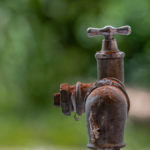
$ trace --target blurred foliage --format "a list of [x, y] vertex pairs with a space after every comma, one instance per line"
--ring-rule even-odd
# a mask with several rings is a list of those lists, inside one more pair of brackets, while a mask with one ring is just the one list
[[[149, 87], [150, 83], [150, 71], [149, 67], [150, 61], [150, 18], [150, 0], [123, 0], [116, 0], [112, 1], [108, 0], [58, 0], [0, 0], [0, 6], [0, 81], [0, 114], [1, 118], [0, 141], [0, 145], [15, 145], [19, 144], [24, 145], [32, 143], [46, 143], [70, 145], [85, 145], [87, 138], [84, 120], [79, 123], [74, 123], [73, 119], [64, 117], [60, 111], [52, 106], [52, 93], [58, 91], [60, 82], [68, 82], [71, 84], [78, 80], [85, 82], [96, 80], [96, 62], [94, 56], [95, 52], [101, 49], [101, 37], [87, 38], [86, 28], [91, 27], [102, 27], [109, 24], [113, 26], [131, 25], [132, 29], [132, 33], [129, 37], [123, 36], [116, 36], [120, 49], [126, 53], [125, 66], [126, 83]], [[74, 135], [69, 139], [70, 132]], [[136, 131], [135, 134], [129, 136], [136, 136]]]

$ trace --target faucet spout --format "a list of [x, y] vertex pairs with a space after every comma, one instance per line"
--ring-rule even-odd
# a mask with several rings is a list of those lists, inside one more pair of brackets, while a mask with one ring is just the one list
[[119, 80], [106, 78], [104, 79], [96, 82], [94, 87], [93, 88], [87, 96], [86, 101], [86, 110], [85, 108], [86, 115], [89, 140], [88, 148], [99, 150], [97, 149], [111, 149], [115, 150], [125, 146], [123, 140], [125, 123], [130, 104], [129, 103], [129, 99], [125, 91], [125, 89], [121, 82]]

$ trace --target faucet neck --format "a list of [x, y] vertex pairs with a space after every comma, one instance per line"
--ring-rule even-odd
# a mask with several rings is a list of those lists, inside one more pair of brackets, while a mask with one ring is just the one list
[[125, 56], [124, 52], [119, 51], [117, 44], [115, 39], [111, 40], [103, 40], [102, 50], [96, 53], [95, 58], [96, 56], [97, 64], [98, 80], [100, 80], [104, 78], [112, 77], [117, 79], [123, 82], [124, 84], [124, 56]]
[[102, 43], [102, 51], [117, 51], [118, 49], [118, 48], [117, 44], [116, 39], [112, 38], [114, 39], [104, 39]]

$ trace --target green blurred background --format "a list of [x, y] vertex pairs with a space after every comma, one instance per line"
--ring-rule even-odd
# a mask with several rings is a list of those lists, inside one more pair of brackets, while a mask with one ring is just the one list
[[[126, 53], [125, 64], [125, 78], [126, 84], [140, 86], [146, 88], [150, 88], [150, 0], [112, 0], [24, 0], [0, 0], [0, 147], [14, 147], [18, 146], [25, 147], [39, 146], [44, 145], [48, 146], [85, 147], [87, 143], [87, 134], [84, 114], [77, 123], [72, 117], [67, 117], [62, 114], [60, 109], [53, 106], [53, 93], [59, 91], [59, 84], [65, 82], [73, 85], [77, 81], [86, 82], [95, 81], [97, 77], [96, 65], [96, 61], [94, 57], [95, 52], [101, 49], [101, 41], [104, 37], [98, 37], [88, 38], [86, 30], [89, 27], [102, 27], [106, 25], [118, 26], [129, 25], [132, 27], [132, 34], [129, 36], [116, 36], [119, 48]], [[128, 150], [134, 149], [139, 150], [146, 149], [150, 149], [150, 129], [149, 124], [134, 121], [129, 119], [127, 125], [125, 136], [125, 140]]]

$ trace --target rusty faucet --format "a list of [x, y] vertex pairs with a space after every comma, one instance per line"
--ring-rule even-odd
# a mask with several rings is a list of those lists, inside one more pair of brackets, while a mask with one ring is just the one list
[[106, 26], [103, 28], [88, 28], [87, 33], [88, 31], [88, 36], [102, 35], [106, 38], [103, 41], [101, 51], [97, 52], [95, 56], [97, 61], [98, 79], [96, 82], [87, 84], [85, 83], [77, 82], [76, 85], [70, 85], [66, 83], [60, 85], [60, 92], [54, 94], [54, 105], [62, 108], [62, 112], [66, 115], [70, 115], [73, 110], [76, 114], [80, 115], [85, 112], [86, 113], [87, 127], [89, 139], [89, 143], [87, 146], [88, 148], [96, 150], [118, 150], [125, 146], [123, 140], [125, 123], [126, 119], [130, 106], [129, 98], [126, 92], [124, 85], [124, 58], [125, 54], [118, 49], [117, 43], [114, 37], [115, 34], [128, 35], [132, 32], [130, 26], [124, 26], [117, 28], [110, 26]]

